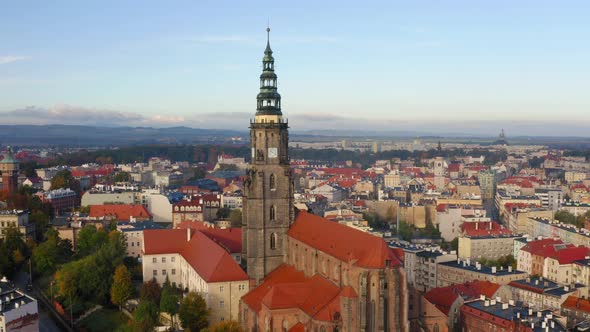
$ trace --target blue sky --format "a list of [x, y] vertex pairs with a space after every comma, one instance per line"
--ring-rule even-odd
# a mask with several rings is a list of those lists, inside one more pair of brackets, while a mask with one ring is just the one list
[[589, 1], [436, 1], [4, 1], [0, 16], [0, 123], [72, 123], [118, 125], [188, 126], [193, 127], [243, 129], [254, 112], [267, 19], [271, 26], [271, 44], [275, 53], [280, 92], [283, 97], [283, 111], [295, 129], [335, 129], [418, 130], [422, 132], [496, 134], [503, 127], [512, 135], [588, 135], [587, 125], [590, 121], [590, 42]]

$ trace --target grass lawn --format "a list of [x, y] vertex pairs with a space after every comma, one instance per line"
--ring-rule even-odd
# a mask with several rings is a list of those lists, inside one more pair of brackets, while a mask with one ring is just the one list
[[128, 317], [117, 309], [110, 309], [105, 308], [98, 310], [87, 317], [78, 324], [78, 328], [82, 331], [98, 332], [101, 331], [116, 331], [125, 326], [128, 321]]

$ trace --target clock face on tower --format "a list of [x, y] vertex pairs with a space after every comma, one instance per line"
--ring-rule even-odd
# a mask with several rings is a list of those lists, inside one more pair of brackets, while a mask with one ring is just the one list
[[268, 148], [268, 157], [271, 158], [277, 158], [278, 155], [277, 148]]

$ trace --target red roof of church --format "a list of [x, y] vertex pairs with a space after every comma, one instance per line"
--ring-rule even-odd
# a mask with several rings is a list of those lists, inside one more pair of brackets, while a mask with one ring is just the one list
[[492, 297], [499, 288], [499, 284], [494, 283], [487, 281], [481, 281], [478, 280], [444, 287], [435, 288], [424, 294], [424, 298], [434, 305], [447, 316], [451, 307], [460, 294], [463, 298], [475, 298], [481, 295], [485, 295], [487, 297]]
[[347, 297], [355, 297], [356, 293], [348, 287], [341, 288], [331, 281], [317, 274], [312, 277], [305, 277], [304, 273], [295, 269], [294, 266], [283, 264], [269, 274], [258, 287], [255, 288], [242, 297], [243, 302], [247, 304], [250, 308], [257, 312], [261, 310], [263, 305], [271, 310], [276, 309], [298, 308], [316, 320], [329, 321], [333, 320], [333, 314], [340, 311], [340, 296]]
[[288, 231], [288, 235], [293, 238], [311, 246], [345, 262], [351, 262], [355, 265], [370, 268], [384, 268], [386, 261], [390, 260], [390, 266], [397, 266], [402, 265], [400, 261], [389, 248], [383, 239], [375, 236], [326, 219], [312, 214], [305, 211], [300, 211], [294, 223]]
[[288, 332], [305, 332], [305, 326], [300, 322], [296, 323], [291, 329], [288, 330]]
[[197, 230], [190, 230], [190, 241], [187, 240], [189, 230], [181, 229], [163, 229], [159, 230], [144, 230], [144, 255], [177, 253], [181, 255], [206, 282], [217, 282], [241, 280], [248, 280], [247, 276], [237, 263], [225, 249], [202, 232]]
[[90, 209], [89, 216], [93, 218], [110, 217], [115, 217], [116, 220], [121, 221], [129, 221], [130, 217], [137, 218], [151, 218], [151, 215], [143, 205], [135, 204], [108, 204], [104, 205], [90, 205]]
[[466, 222], [461, 225], [461, 230], [466, 236], [473, 237], [498, 236], [499, 235], [510, 235], [513, 233], [494, 221], [478, 221], [476, 222]]

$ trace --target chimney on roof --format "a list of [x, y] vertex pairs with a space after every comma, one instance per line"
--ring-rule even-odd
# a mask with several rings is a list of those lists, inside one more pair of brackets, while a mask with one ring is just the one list
[[478, 230], [478, 226], [479, 224], [477, 221], [475, 224], [475, 229]]
[[520, 319], [521, 315], [520, 311], [519, 313], [518, 311], [516, 314], [517, 319]]
[[189, 242], [191, 238], [191, 229], [189, 225], [187, 225], [187, 242]]
[[537, 317], [540, 317], [538, 318], [542, 317], [542, 312], [540, 311], [537, 312]]
[[492, 221], [490, 221], [489, 224], [489, 230], [492, 230]]
[[531, 316], [532, 316], [533, 312], [533, 311], [530, 307], [528, 310], [528, 315]]
[[488, 307], [490, 305], [490, 301], [489, 300], [485, 300], [484, 303], [484, 307]]
[[490, 269], [492, 269], [492, 274], [495, 274], [497, 270], [496, 267], [497, 266], [494, 266]]
[[485, 295], [480, 295], [480, 300], [485, 301]]
[[508, 266], [508, 272], [512, 272], [512, 266]]
[[509, 305], [508, 303], [502, 303], [502, 310], [504, 310], [508, 309]]
[[508, 304], [509, 302], [509, 305], [514, 306], [514, 300], [509, 300]]
[[490, 305], [496, 305], [496, 301], [497, 300], [494, 299], [490, 300]]

